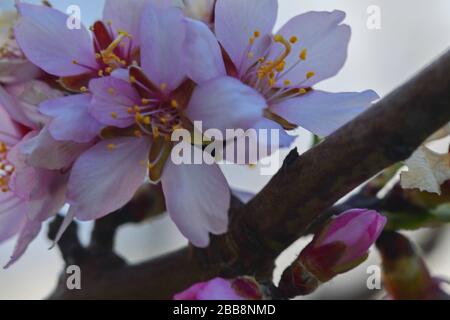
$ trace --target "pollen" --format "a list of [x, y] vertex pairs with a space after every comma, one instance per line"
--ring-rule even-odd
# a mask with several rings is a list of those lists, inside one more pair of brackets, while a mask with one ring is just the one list
[[81, 87], [80, 87], [79, 91], [80, 89], [80, 92], [84, 93], [88, 91], [87, 87], [83, 86]]
[[289, 41], [290, 41], [291, 44], [294, 44], [298, 42], [298, 37], [294, 36], [292, 36]]
[[247, 56], [250, 60], [251, 59], [254, 57], [254, 54], [251, 52], [249, 52]]
[[137, 138], [141, 138], [143, 135], [142, 131], [138, 130], [136, 130], [135, 129], [134, 134]]
[[289, 80], [284, 80], [283, 84], [285, 85], [283, 86], [289, 86], [293, 83]]
[[116, 93], [114, 88], [111, 87], [107, 89], [108, 93], [111, 95], [115, 95], [115, 93]]
[[174, 108], [178, 108], [178, 106], [179, 106], [177, 101], [174, 99], [171, 101], [171, 106]]
[[151, 118], [148, 116], [146, 116], [143, 118], [144, 124], [149, 125], [151, 124]]
[[130, 76], [129, 79], [130, 83], [136, 83], [136, 78], [134, 76]]
[[98, 76], [101, 77], [105, 76], [104, 75], [104, 71], [103, 70], [99, 70], [98, 72]]
[[160, 85], [160, 89], [163, 90], [163, 91], [167, 89], [167, 84], [165, 83], [161, 83]]
[[259, 30], [255, 30], [254, 32], [254, 36], [255, 38], [259, 38], [261, 34]]
[[109, 151], [113, 151], [116, 147], [117, 146], [113, 144], [109, 144], [108, 143], [107, 148]]
[[132, 114], [133, 112], [133, 108], [128, 108], [127, 111], [128, 114]]
[[308, 79], [312, 78], [315, 74], [313, 71], [309, 71], [311, 72], [307, 72], [306, 77]]
[[300, 54], [300, 58], [302, 61], [306, 60], [307, 54], [307, 50], [306, 48], [302, 50]]
[[112, 111], [111, 116], [113, 119], [117, 119], [118, 117], [118, 113], [117, 112], [113, 112]]
[[307, 90], [303, 88], [301, 88], [298, 90], [299, 94], [303, 95], [304, 94], [308, 91]]
[[141, 100], [142, 104], [146, 105], [150, 103], [151, 101], [149, 99], [143, 98]]

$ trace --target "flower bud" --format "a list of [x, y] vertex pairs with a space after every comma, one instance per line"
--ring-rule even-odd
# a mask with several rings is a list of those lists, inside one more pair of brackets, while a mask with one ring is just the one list
[[449, 299], [449, 297], [440, 287], [440, 280], [433, 278], [430, 274], [422, 258], [419, 256], [415, 247], [407, 238], [400, 234], [395, 232], [382, 233], [383, 234], [377, 242], [377, 246], [380, 252], [382, 259], [384, 285], [389, 298], [397, 300], [428, 300]]
[[248, 277], [240, 277], [238, 278], [229, 280], [221, 278], [215, 278], [208, 281], [195, 284], [188, 289], [174, 296], [174, 300], [263, 300], [263, 288], [258, 284], [254, 278]]
[[367, 258], [369, 249], [379, 236], [386, 223], [386, 218], [375, 211], [364, 209], [353, 209], [342, 214], [330, 221], [314, 238], [300, 254], [296, 261], [283, 273], [279, 288], [282, 294], [287, 297], [293, 297], [299, 295], [309, 294], [317, 288], [320, 283], [328, 281], [337, 275], [348, 271], [359, 265]]

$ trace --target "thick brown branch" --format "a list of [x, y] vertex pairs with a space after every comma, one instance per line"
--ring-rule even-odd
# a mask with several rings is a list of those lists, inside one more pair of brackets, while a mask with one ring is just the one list
[[329, 137], [323, 142], [300, 157], [293, 151], [282, 168], [262, 191], [247, 206], [237, 206], [231, 211], [232, 221], [229, 234], [214, 238], [208, 250], [195, 250], [185, 249], [140, 266], [125, 267], [91, 283], [76, 297], [97, 298], [112, 297], [111, 290], [123, 291], [113, 297], [170, 298], [173, 293], [200, 279], [220, 274], [225, 275], [256, 274], [264, 278], [270, 278], [274, 260], [284, 249], [306, 232], [320, 215], [346, 194], [388, 166], [405, 159], [430, 135], [450, 120], [450, 51], [407, 83], [396, 90], [362, 115]]

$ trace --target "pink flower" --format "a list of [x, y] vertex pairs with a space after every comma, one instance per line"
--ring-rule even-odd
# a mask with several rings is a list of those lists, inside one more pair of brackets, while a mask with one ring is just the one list
[[[60, 171], [36, 168], [27, 164], [27, 159], [22, 153], [22, 148], [39, 134], [42, 124], [42, 116], [37, 114], [37, 107], [31, 108], [31, 104], [35, 99], [54, 96], [58, 94], [43, 83], [34, 80], [21, 86], [12, 86], [5, 89], [0, 86], [0, 243], [16, 235], [18, 236], [16, 246], [7, 267], [12, 264], [23, 255], [29, 244], [37, 235], [44, 220], [53, 215], [64, 205], [67, 180], [68, 176]], [[35, 89], [39, 94], [33, 95]], [[24, 86], [27, 90], [23, 91]]]
[[[324, 12], [311, 12], [297, 16], [284, 25], [274, 37], [272, 33], [277, 15], [277, 0], [218, 0], [215, 9], [215, 34], [202, 22], [186, 19], [187, 37], [185, 49], [189, 77], [199, 84], [194, 93], [185, 114], [193, 120], [201, 120], [205, 128], [216, 128], [224, 130], [228, 128], [275, 128], [290, 130], [301, 126], [320, 136], [326, 136], [342, 126], [354, 117], [367, 109], [379, 96], [371, 90], [360, 93], [331, 93], [312, 89], [314, 85], [337, 74], [344, 64], [347, 56], [347, 47], [350, 37], [350, 27], [341, 23], [346, 15], [342, 11]], [[281, 146], [288, 146], [292, 141], [292, 137], [281, 131]]]
[[330, 279], [336, 275], [347, 271], [358, 265], [367, 258], [369, 248], [373, 245], [381, 233], [386, 223], [386, 218], [375, 211], [364, 209], [354, 209], [347, 211], [335, 218], [319, 233], [315, 236], [313, 240], [301, 253], [299, 258], [303, 265], [320, 280], [326, 280]]
[[15, 12], [2, 12], [0, 15], [0, 83], [7, 84], [14, 84], [18, 83], [36, 78], [41, 72], [40, 70], [24, 57], [15, 40], [12, 30], [13, 26], [16, 21], [17, 15]]
[[91, 28], [93, 37], [91, 37], [86, 27], [82, 26], [78, 29], [71, 29], [66, 26], [69, 16], [57, 10], [46, 6], [21, 3], [17, 5], [20, 15], [20, 19], [15, 28], [15, 35], [22, 50], [29, 60], [50, 74], [62, 77], [62, 82], [69, 89], [76, 91], [84, 91], [90, 79], [104, 75], [110, 74], [116, 69], [128, 66], [134, 61], [139, 59], [139, 24], [144, 5], [151, 0], [130, 0], [125, 2], [121, 0], [108, 0], [105, 5], [103, 13], [103, 20], [96, 22]]
[[141, 50], [141, 68], [133, 64], [127, 73], [122, 69], [111, 76], [90, 80], [89, 93], [45, 102], [40, 107], [41, 112], [52, 117], [48, 130], [54, 138], [61, 141], [68, 140], [80, 143], [91, 141], [98, 135], [99, 129], [96, 120], [105, 128], [102, 132], [103, 139], [81, 155], [74, 164], [68, 186], [68, 201], [71, 206], [71, 215], [81, 220], [97, 219], [119, 209], [129, 201], [148, 176], [152, 182], [161, 182], [168, 212], [183, 234], [196, 246], [203, 247], [209, 244], [209, 233], [220, 234], [226, 232], [228, 225], [228, 211], [230, 203], [230, 192], [225, 177], [218, 166], [204, 163], [200, 165], [176, 165], [168, 159], [172, 149], [171, 135], [174, 130], [185, 126], [183, 110], [192, 91], [191, 84], [186, 78], [185, 64], [180, 57], [185, 39], [184, 17], [181, 10], [163, 2], [160, 6], [149, 2], [142, 13], [140, 36]]
[[215, 278], [209, 281], [195, 284], [188, 289], [174, 296], [174, 300], [263, 300], [263, 294], [262, 289], [255, 279], [247, 277], [241, 277], [233, 280], [228, 280], [221, 278]]

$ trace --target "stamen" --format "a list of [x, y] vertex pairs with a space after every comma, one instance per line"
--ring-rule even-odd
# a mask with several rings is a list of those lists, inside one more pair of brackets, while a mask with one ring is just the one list
[[313, 71], [309, 71], [311, 72], [307, 72], [306, 77], [308, 79], [312, 78], [315, 74]]
[[300, 54], [300, 56], [299, 56], [302, 61], [306, 60], [307, 54], [307, 50], [306, 48], [302, 50]]

